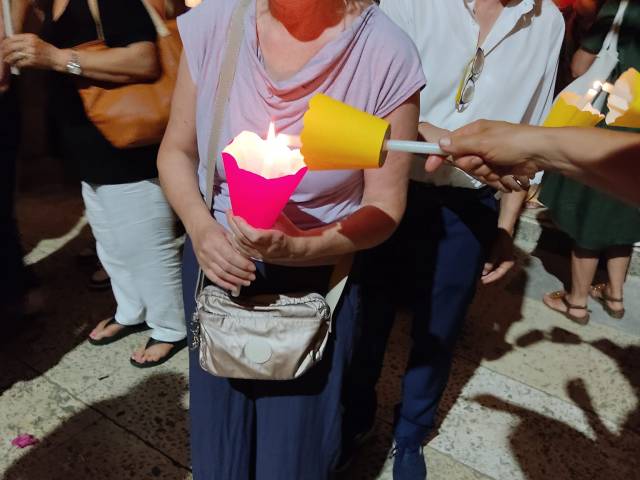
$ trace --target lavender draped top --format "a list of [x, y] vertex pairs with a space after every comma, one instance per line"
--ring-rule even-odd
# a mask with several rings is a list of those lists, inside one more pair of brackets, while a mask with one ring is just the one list
[[[299, 71], [287, 80], [276, 82], [270, 78], [260, 59], [256, 29], [256, 8], [255, 1], [245, 17], [245, 37], [239, 55], [236, 74], [223, 126], [220, 150], [243, 130], [253, 131], [264, 137], [270, 121], [274, 121], [278, 132], [299, 135], [302, 127], [302, 118], [314, 93], [324, 93], [360, 109], [381, 117], [388, 115], [425, 84], [418, 53], [411, 40], [375, 5], [370, 6], [338, 37], [326, 45]], [[191, 77], [197, 88], [197, 104], [196, 123], [199, 157], [198, 178], [201, 192], [206, 192], [206, 158], [211, 130], [216, 86], [224, 53], [227, 31], [237, 0], [206, 0], [199, 6], [179, 17], [178, 24]], [[365, 179], [362, 170], [308, 172], [291, 198], [284, 212], [300, 228], [307, 229], [334, 222], [352, 213], [360, 207]], [[230, 199], [220, 152], [216, 152], [218, 159], [215, 183], [214, 213], [217, 220], [226, 226], [225, 211], [230, 208]]]

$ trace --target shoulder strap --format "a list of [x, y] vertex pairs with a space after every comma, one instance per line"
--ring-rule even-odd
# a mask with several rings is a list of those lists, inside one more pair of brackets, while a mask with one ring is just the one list
[[158, 37], [165, 37], [171, 34], [170, 33], [164, 21], [161, 16], [156, 9], [150, 4], [148, 0], [141, 0], [143, 5], [147, 11], [153, 23], [157, 33]]
[[621, 0], [619, 6], [618, 10], [614, 19], [610, 30], [604, 40], [602, 50], [605, 51], [609, 51], [618, 52], [618, 43], [620, 28], [622, 24], [626, 10], [629, 4], [629, 0]]
[[[205, 203], [210, 211], [213, 203], [213, 191], [218, 147], [220, 140], [224, 116], [236, 70], [238, 57], [244, 33], [244, 15], [252, 0], [239, 0], [232, 15], [227, 35], [227, 41], [217, 85], [214, 103], [214, 112], [208, 146], [206, 153], [207, 159], [207, 174]], [[196, 300], [204, 285], [204, 273], [200, 267], [195, 292]]]
[[97, 34], [100, 41], [105, 41], [104, 31], [99, 9], [98, 0], [87, 0], [87, 3], [96, 27]]
[[205, 200], [208, 208], [212, 209], [214, 183], [217, 155], [226, 108], [236, 71], [238, 57], [244, 33], [244, 14], [252, 0], [239, 0], [232, 17], [229, 28], [227, 43], [219, 76], [214, 105], [214, 113], [212, 121], [212, 125], [207, 152], [207, 188]]

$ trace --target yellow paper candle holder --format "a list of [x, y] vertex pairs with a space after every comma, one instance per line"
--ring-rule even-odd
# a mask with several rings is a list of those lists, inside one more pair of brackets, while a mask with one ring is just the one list
[[621, 75], [615, 84], [608, 100], [609, 113], [607, 114], [606, 121], [608, 125], [617, 127], [640, 128], [640, 72], [632, 68]]

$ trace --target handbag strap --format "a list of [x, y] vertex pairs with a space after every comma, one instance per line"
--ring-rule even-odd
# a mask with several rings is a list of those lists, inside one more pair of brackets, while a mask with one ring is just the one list
[[[218, 146], [220, 141], [225, 112], [235, 75], [239, 53], [244, 33], [244, 15], [252, 0], [239, 0], [232, 15], [227, 34], [227, 40], [214, 101], [214, 112], [208, 146], [206, 153], [207, 157], [207, 174], [205, 203], [210, 211], [213, 205], [213, 194]], [[204, 287], [204, 272], [199, 267], [195, 295], [196, 299]]]
[[105, 40], [104, 30], [99, 9], [98, 0], [87, 0], [88, 6], [92, 17], [95, 24], [98, 37], [99, 40], [104, 42]]
[[[165, 37], [171, 34], [165, 23], [155, 8], [150, 5], [147, 0], [140, 0], [148, 13], [149, 16], [159, 37]], [[98, 0], [87, 0], [90, 12], [96, 27], [97, 34], [100, 41], [105, 41], [104, 30], [99, 7]]]
[[620, 28], [622, 24], [626, 10], [629, 4], [629, 0], [621, 0], [619, 6], [618, 10], [615, 16], [611, 27], [603, 43], [602, 50], [603, 52], [608, 51], [618, 52], [618, 44]]

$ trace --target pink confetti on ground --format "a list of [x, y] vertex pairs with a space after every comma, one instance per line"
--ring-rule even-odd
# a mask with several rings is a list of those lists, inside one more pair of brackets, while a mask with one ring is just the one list
[[25, 448], [36, 444], [40, 441], [36, 437], [30, 434], [21, 434], [15, 438], [11, 441], [11, 445], [15, 446], [19, 448]]

